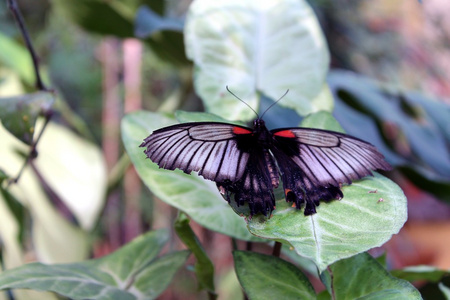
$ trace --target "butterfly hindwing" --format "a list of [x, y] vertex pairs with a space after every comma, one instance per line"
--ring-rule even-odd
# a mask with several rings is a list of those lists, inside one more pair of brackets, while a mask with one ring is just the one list
[[287, 200], [295, 202], [298, 208], [305, 202], [305, 214], [309, 215], [315, 213], [315, 207], [319, 205], [319, 200], [328, 200], [343, 198], [340, 188], [340, 184], [345, 183], [349, 184], [354, 180], [370, 175], [372, 170], [390, 170], [390, 165], [385, 162], [383, 157], [374, 146], [361, 140], [341, 133], [323, 130], [306, 128], [285, 128], [271, 131], [274, 141], [272, 151], [277, 161], [280, 171]]
[[266, 215], [270, 215], [271, 211], [275, 208], [275, 198], [273, 189], [278, 186], [278, 173], [276, 169], [272, 170], [276, 173], [276, 180], [274, 180], [269, 168], [276, 165], [267, 150], [256, 146], [249, 151], [249, 159], [242, 178], [235, 182], [227, 181], [221, 182], [217, 182], [217, 185], [222, 192], [229, 203], [231, 199], [232, 194], [238, 206], [248, 203], [250, 211], [250, 215], [254, 215], [260, 212]]

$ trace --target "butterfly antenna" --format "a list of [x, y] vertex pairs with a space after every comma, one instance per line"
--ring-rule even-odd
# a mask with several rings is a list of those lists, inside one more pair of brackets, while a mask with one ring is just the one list
[[235, 94], [227, 87], [229, 86], [226, 86], [227, 91], [231, 94], [236, 98], [239, 100], [252, 110], [256, 115], [259, 120], [260, 118], [257, 112], [249, 105]]
[[289, 88], [278, 100], [273, 103], [262, 113], [261, 118], [263, 118], [263, 117], [268, 110], [269, 110], [281, 100], [288, 94], [289, 90]]

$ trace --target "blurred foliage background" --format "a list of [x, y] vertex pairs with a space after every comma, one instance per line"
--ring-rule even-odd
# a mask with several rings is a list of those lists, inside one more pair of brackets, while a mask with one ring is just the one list
[[[120, 139], [120, 119], [128, 112], [142, 108], [153, 111], [172, 112], [176, 109], [199, 111], [204, 107], [192, 88], [192, 66], [184, 54], [182, 29], [184, 17], [190, 1], [165, 1], [135, 0], [126, 2], [91, 0], [66, 1], [22, 0], [19, 4], [37, 53], [46, 85], [56, 90], [57, 98], [52, 119], [89, 143], [82, 151], [88, 152], [91, 146], [101, 149], [101, 158], [95, 162], [107, 170], [97, 178], [102, 184], [95, 196], [96, 212], [83, 222], [83, 207], [75, 215], [67, 201], [76, 201], [77, 191], [73, 190], [75, 200], [62, 199], [52, 186], [42, 188], [61, 217], [77, 228], [80, 224], [90, 234], [81, 240], [93, 243], [72, 258], [99, 257], [111, 252], [151, 228], [170, 228], [177, 213], [174, 209], [154, 198], [140, 182], [124, 152]], [[331, 71], [327, 80], [336, 100], [334, 115], [348, 133], [369, 140], [379, 148], [396, 168], [391, 176], [403, 189], [409, 201], [409, 220], [400, 233], [380, 249], [373, 249], [374, 255], [387, 251], [387, 263], [390, 269], [398, 269], [411, 265], [427, 265], [450, 270], [450, 243], [446, 237], [450, 236], [450, 87], [450, 3], [445, 0], [414, 1], [410, 0], [393, 1], [385, 0], [363, 1], [329, 0], [310, 0], [327, 38], [331, 56]], [[4, 1], [0, 5], [0, 97], [9, 97], [35, 91], [33, 72], [22, 37]], [[223, 285], [217, 288], [225, 293], [235, 290], [226, 287], [233, 284], [231, 248], [232, 244], [229, 237], [214, 233], [194, 224], [195, 231], [209, 251]], [[179, 274], [169, 290], [162, 296], [168, 299], [181, 295], [195, 297], [195, 286], [188, 271]], [[45, 257], [45, 248], [37, 255], [34, 249], [25, 243], [23, 261]], [[182, 248], [182, 243], [175, 238], [170, 243], [170, 249]], [[21, 231], [27, 228], [27, 217], [22, 217]], [[423, 291], [432, 290], [432, 284], [419, 285]], [[56, 138], [47, 144], [55, 146], [64, 140]], [[33, 233], [24, 231], [23, 240]]]

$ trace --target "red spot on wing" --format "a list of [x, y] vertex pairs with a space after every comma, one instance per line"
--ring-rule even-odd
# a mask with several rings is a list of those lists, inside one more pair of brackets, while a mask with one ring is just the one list
[[249, 130], [241, 127], [234, 126], [236, 127], [233, 127], [233, 133], [236, 134], [249, 134], [253, 133]]
[[280, 131], [273, 134], [276, 136], [278, 136], [288, 138], [294, 138], [296, 137], [294, 133], [290, 130], [282, 130], [284, 131]]

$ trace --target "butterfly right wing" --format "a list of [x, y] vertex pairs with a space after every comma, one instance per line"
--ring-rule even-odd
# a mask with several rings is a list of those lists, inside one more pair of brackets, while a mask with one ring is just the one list
[[193, 171], [197, 172], [205, 178], [211, 180], [218, 182], [222, 182], [228, 180], [234, 182], [238, 180], [243, 176], [249, 157], [249, 153], [244, 152], [239, 149], [236, 137], [237, 134], [244, 133], [251, 134], [251, 130], [245, 127], [239, 126], [232, 124], [212, 122], [198, 122], [194, 123], [189, 123], [179, 124], [159, 129], [146, 138], [140, 146], [147, 148], [144, 152], [147, 156], [161, 168], [172, 170], [177, 168], [189, 174]]
[[340, 188], [341, 184], [345, 183], [349, 184], [353, 181], [372, 174], [372, 170], [390, 170], [390, 166], [384, 159], [383, 155], [372, 145], [360, 139], [341, 133], [324, 130], [308, 128], [285, 128], [271, 131], [274, 139], [274, 146], [272, 150], [280, 169], [287, 201], [294, 201], [299, 209], [305, 203], [305, 215], [314, 214], [320, 200], [330, 201], [329, 200], [342, 198], [343, 194]]

